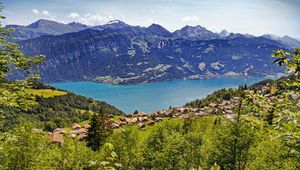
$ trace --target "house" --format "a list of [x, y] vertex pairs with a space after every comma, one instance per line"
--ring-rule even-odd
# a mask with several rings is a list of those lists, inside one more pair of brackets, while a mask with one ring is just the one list
[[113, 129], [118, 128], [120, 127], [118, 123], [113, 123], [111, 126]]
[[65, 134], [66, 132], [66, 130], [64, 130], [61, 128], [57, 128], [52, 131], [54, 132], [62, 134]]
[[86, 139], [87, 135], [88, 134], [81, 134], [77, 136], [78, 140], [82, 140], [81, 141]]
[[132, 124], [133, 122], [132, 123], [132, 119], [128, 118], [125, 118], [125, 122], [128, 124]]
[[144, 112], [139, 112], [137, 113], [138, 117], [143, 117], [148, 115]]
[[73, 124], [72, 124], [71, 128], [74, 130], [80, 129], [81, 127], [79, 124], [75, 123]]
[[132, 123], [136, 123], [138, 120], [139, 119], [135, 117], [134, 116], [131, 120]]
[[134, 116], [132, 114], [128, 114], [124, 116], [127, 118], [132, 118]]
[[206, 113], [202, 111], [197, 111], [199, 112], [195, 112], [194, 115], [197, 116], [202, 116], [206, 115]]
[[50, 134], [50, 137], [51, 143], [55, 143], [62, 144], [64, 143], [64, 135], [57, 132], [52, 132], [54, 133]]
[[144, 117], [139, 117], [137, 118], [139, 122], [144, 122], [148, 120], [148, 117], [146, 116], [142, 116]]
[[90, 127], [90, 125], [88, 123], [84, 123], [82, 127], [86, 129], [89, 129]]
[[126, 121], [126, 118], [122, 116], [122, 117], [119, 118], [120, 121]]
[[155, 117], [159, 116], [159, 112], [157, 110], [155, 113], [154, 111], [151, 115], [151, 117]]
[[216, 107], [218, 105], [214, 103], [211, 103], [207, 106], [212, 107]]
[[152, 126], [156, 123], [152, 120], [148, 120], [147, 123], [147, 125]]
[[140, 122], [139, 124], [138, 122], [138, 127], [142, 130], [143, 130], [147, 127], [146, 126], [145, 124]]
[[157, 122], [161, 122], [163, 119], [160, 117], [156, 117], [155, 120]]

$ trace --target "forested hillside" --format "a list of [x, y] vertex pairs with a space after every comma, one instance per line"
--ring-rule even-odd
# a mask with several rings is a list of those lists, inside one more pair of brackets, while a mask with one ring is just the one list
[[40, 83], [36, 83], [29, 89], [25, 89], [26, 93], [33, 97], [26, 102], [33, 102], [33, 105], [30, 109], [26, 110], [17, 107], [9, 106], [4, 103], [0, 105], [0, 111], [3, 118], [0, 125], [0, 131], [6, 131], [12, 129], [16, 125], [20, 123], [29, 122], [33, 122], [38, 123], [38, 127], [48, 131], [51, 131], [56, 128], [61, 128], [69, 126], [73, 123], [78, 123], [90, 119], [94, 112], [99, 112], [100, 108], [104, 108], [106, 112], [110, 115], [123, 115], [124, 113], [116, 108], [104, 102], [95, 100], [78, 95], [68, 92], [58, 90], [50, 86], [47, 86]]

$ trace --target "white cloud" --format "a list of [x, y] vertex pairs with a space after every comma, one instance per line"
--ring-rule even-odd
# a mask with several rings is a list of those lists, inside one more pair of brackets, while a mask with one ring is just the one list
[[87, 25], [97, 25], [104, 24], [112, 20], [119, 19], [123, 19], [125, 18], [124, 15], [120, 15], [120, 17], [116, 17], [112, 15], [107, 14], [107, 15], [94, 14], [88, 13], [82, 16], [78, 15], [74, 13], [70, 13], [70, 14], [66, 16], [69, 18], [76, 19], [77, 21]]
[[199, 20], [198, 16], [184, 16], [182, 19], [183, 22], [194, 22], [199, 21]]
[[37, 17], [51, 20], [55, 21], [56, 20], [56, 16], [51, 14], [48, 10], [44, 10], [32, 9], [32, 13], [35, 15], [37, 15]]
[[77, 12], [73, 12], [69, 14], [66, 16], [69, 18], [75, 19], [80, 17], [80, 16]]
[[42, 12], [45, 16], [49, 16], [52, 15], [48, 12], [50, 11], [44, 10]]
[[156, 11], [153, 9], [152, 9], [148, 12], [153, 13]]
[[148, 24], [153, 24], [154, 22], [154, 20], [150, 18], [147, 19]]
[[32, 12], [37, 15], [38, 14], [40, 13], [39, 10], [35, 9], [32, 9]]

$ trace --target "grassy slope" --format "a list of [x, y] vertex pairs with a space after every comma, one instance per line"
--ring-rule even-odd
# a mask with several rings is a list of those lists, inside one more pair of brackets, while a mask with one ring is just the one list
[[102, 106], [108, 114], [117, 115], [124, 115], [124, 113], [115, 107], [106, 103], [106, 102], [95, 100], [69, 92], [57, 89], [53, 87], [45, 85], [40, 83], [35, 83], [31, 89], [26, 89], [25, 92], [36, 97], [34, 98], [30, 98], [26, 100], [33, 100], [37, 104], [28, 110], [24, 110], [5, 105], [6, 104], [0, 105], [0, 113], [2, 113], [5, 118], [4, 121], [0, 122], [0, 131], [6, 131], [14, 127], [18, 124], [24, 122], [34, 122], [38, 124], [39, 128], [46, 130], [50, 130], [53, 128], [62, 127], [69, 127], [72, 123], [85, 121], [90, 119], [90, 116], [94, 113], [99, 111]]
[[55, 90], [51, 89], [26, 89], [26, 93], [27, 92], [34, 95], [44, 97], [42, 98], [47, 98], [59, 96], [65, 95], [68, 93], [64, 91]]

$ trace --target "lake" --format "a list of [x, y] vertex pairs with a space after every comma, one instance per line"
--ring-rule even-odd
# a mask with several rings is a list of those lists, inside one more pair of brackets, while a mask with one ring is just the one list
[[236, 87], [243, 84], [251, 85], [264, 79], [264, 77], [252, 77], [248, 78], [221, 78], [206, 80], [178, 80], [167, 82], [161, 82], [145, 84], [131, 85], [114, 85], [91, 82], [70, 82], [49, 84], [55, 87], [88, 97], [104, 101], [115, 106], [125, 112], [130, 113], [136, 110], [150, 113], [157, 110], [167, 109], [170, 106], [180, 106], [195, 99], [204, 97], [218, 89]]

